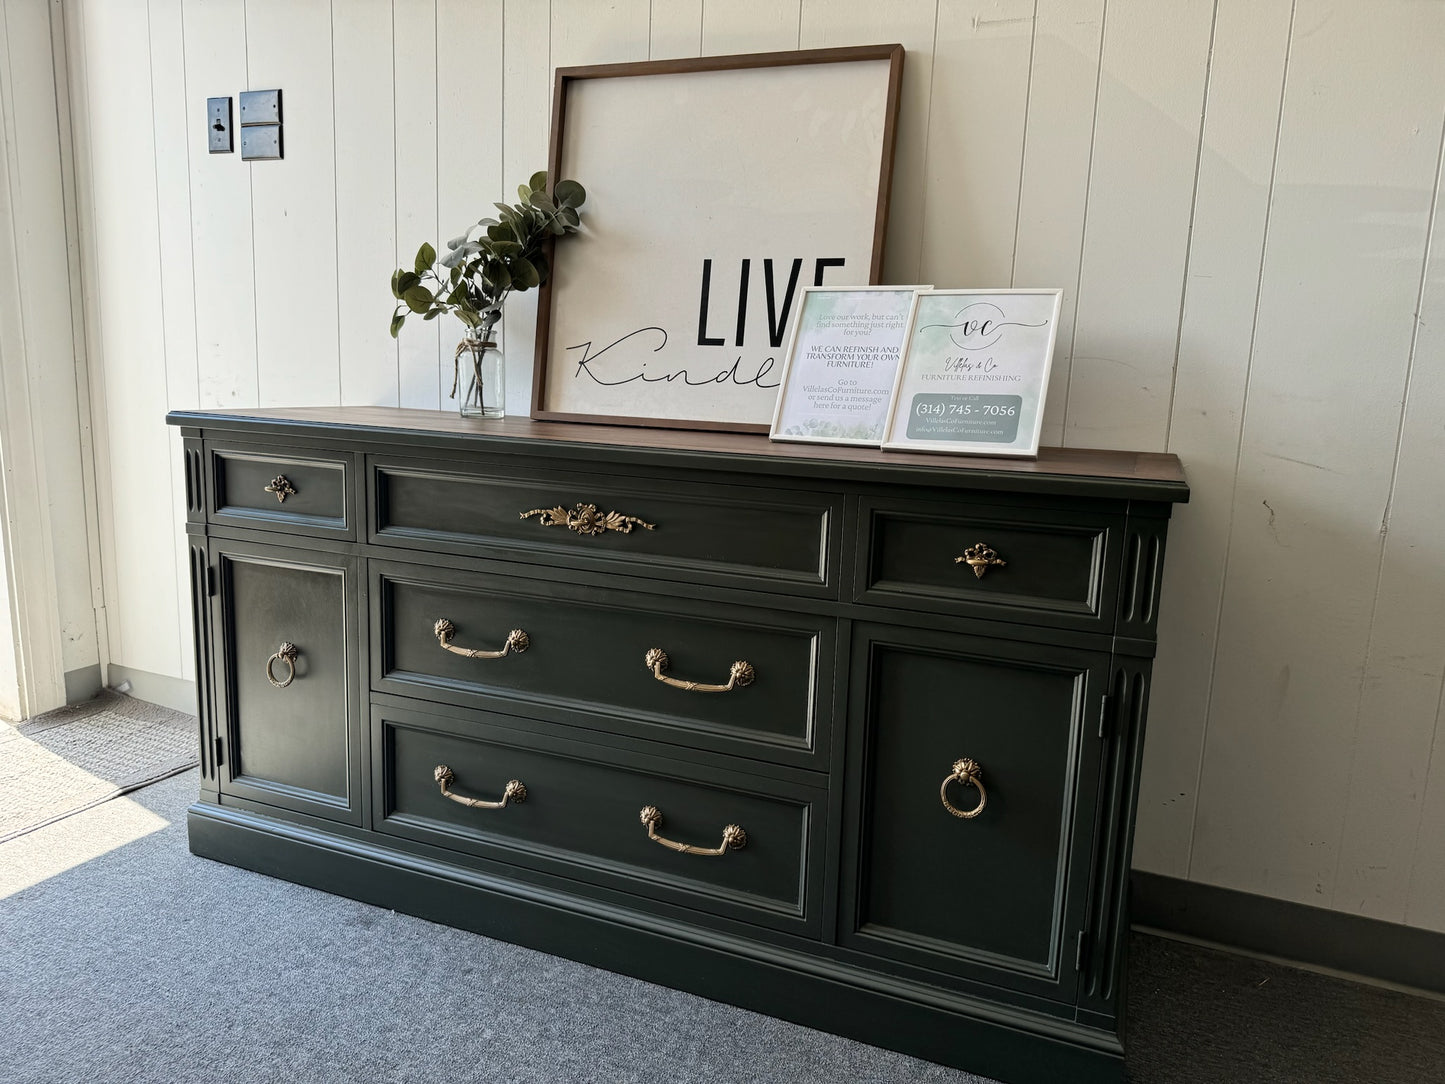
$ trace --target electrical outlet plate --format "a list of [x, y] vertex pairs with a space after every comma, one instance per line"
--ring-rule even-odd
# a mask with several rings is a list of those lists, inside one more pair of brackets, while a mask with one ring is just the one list
[[272, 90], [241, 92], [240, 97], [240, 122], [242, 126], [261, 125], [273, 125], [281, 123], [281, 90]]
[[242, 126], [241, 133], [241, 155], [243, 160], [275, 160], [283, 158], [280, 125]]
[[231, 153], [233, 149], [232, 118], [232, 99], [228, 97], [212, 97], [207, 99], [208, 148], [210, 153]]

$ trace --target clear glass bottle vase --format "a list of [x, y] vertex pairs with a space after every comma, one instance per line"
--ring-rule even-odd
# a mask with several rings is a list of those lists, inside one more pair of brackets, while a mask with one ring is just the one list
[[505, 416], [505, 394], [503, 356], [490, 336], [491, 327], [483, 329], [469, 328], [456, 350], [456, 370], [453, 394], [457, 399], [459, 412], [464, 417], [501, 418]]

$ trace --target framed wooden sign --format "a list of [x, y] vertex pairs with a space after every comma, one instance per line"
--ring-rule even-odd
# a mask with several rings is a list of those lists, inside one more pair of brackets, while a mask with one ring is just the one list
[[943, 290], [922, 292], [915, 296], [904, 355], [894, 386], [883, 448], [1006, 456], [1036, 457], [1062, 294], [1061, 290]]
[[785, 358], [770, 435], [775, 440], [879, 446], [884, 435], [891, 395], [906, 336], [908, 318], [916, 291], [927, 287], [864, 286], [860, 287], [805, 287], [802, 294]]
[[583, 231], [551, 252], [551, 274], [539, 297], [532, 412], [534, 418], [689, 428], [767, 432], [781, 380], [784, 337], [802, 288], [812, 285], [858, 286], [876, 283], [881, 274], [903, 53], [899, 44], [557, 69], [554, 93], [549, 175], [577, 179], [589, 191]]

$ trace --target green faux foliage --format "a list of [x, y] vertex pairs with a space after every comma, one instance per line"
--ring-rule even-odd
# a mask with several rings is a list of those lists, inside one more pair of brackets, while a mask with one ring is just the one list
[[543, 251], [547, 240], [580, 231], [580, 208], [587, 198], [583, 186], [572, 180], [560, 180], [549, 196], [547, 172], [539, 171], [517, 190], [520, 202], [514, 205], [497, 203], [498, 217], [482, 219], [463, 234], [447, 241], [447, 253], [439, 258], [431, 243], [421, 244], [412, 269], [398, 268], [391, 277], [391, 290], [398, 303], [389, 328], [395, 339], [409, 315], [420, 315], [425, 321], [450, 312], [471, 329], [479, 330], [483, 339], [490, 338], [508, 294], [537, 287], [546, 281], [550, 270]]

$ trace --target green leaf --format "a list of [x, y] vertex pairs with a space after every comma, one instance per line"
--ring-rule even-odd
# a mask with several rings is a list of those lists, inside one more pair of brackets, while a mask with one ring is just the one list
[[441, 315], [443, 310], [435, 309], [427, 312], [422, 318], [426, 321], [430, 321]]
[[511, 287], [511, 277], [506, 264], [499, 260], [493, 260], [488, 262], [484, 276], [485, 280], [499, 290], [503, 290]]
[[586, 192], [582, 185], [572, 180], [562, 180], [557, 183], [552, 195], [555, 201], [560, 205], [564, 207], [574, 208], [582, 206], [586, 199]]
[[539, 192], [533, 198], [532, 202], [534, 206], [549, 214], [555, 212], [556, 208], [551, 197], [544, 192]]
[[561, 212], [562, 217], [569, 227], [569, 232], [575, 232], [580, 222], [580, 217], [577, 211], [570, 207], [564, 207]]
[[399, 285], [400, 276], [404, 273], [402, 269], [398, 268], [394, 272], [391, 278], [391, 289], [394, 297], [400, 300], [402, 295], [402, 291]]
[[465, 233], [447, 241], [447, 248], [454, 250], [467, 242], [468, 234]]
[[540, 283], [540, 276], [536, 267], [526, 259], [519, 256], [510, 261], [511, 278], [514, 289], [521, 291], [537, 287]]
[[498, 219], [488, 217], [478, 221], [477, 226], [485, 228], [498, 224]]
[[390, 334], [393, 339], [397, 338], [398, 334], [405, 322], [406, 312], [399, 311], [393, 314], [390, 325]]
[[403, 298], [406, 291], [420, 282], [420, 277], [415, 273], [400, 268], [394, 279], [394, 291], [399, 301]]
[[528, 182], [532, 191], [544, 191], [547, 185], [548, 177], [547, 171], [543, 170], [537, 172], [532, 175]]
[[518, 191], [520, 202], [524, 207], [533, 201], [534, 192], [528, 185], [523, 184], [518, 186]]
[[512, 236], [512, 231], [506, 226], [499, 223], [488, 227], [487, 232], [488, 238], [492, 241], [502, 241], [509, 240]]
[[425, 286], [415, 285], [404, 292], [403, 299], [412, 312], [420, 314], [425, 313], [432, 304], [434, 299], [432, 293]]
[[457, 248], [449, 252], [440, 259], [441, 266], [452, 269], [455, 272], [460, 264], [465, 261], [467, 254], [465, 250]]
[[415, 261], [415, 272], [420, 275], [429, 269], [436, 261], [436, 251], [430, 244], [424, 242], [418, 250]]
[[509, 205], [497, 202], [493, 205], [498, 208], [502, 221], [506, 221], [516, 215], [516, 209]]
[[513, 256], [522, 254], [522, 247], [518, 242], [507, 240], [497, 240], [490, 245], [491, 252], [498, 256]]

